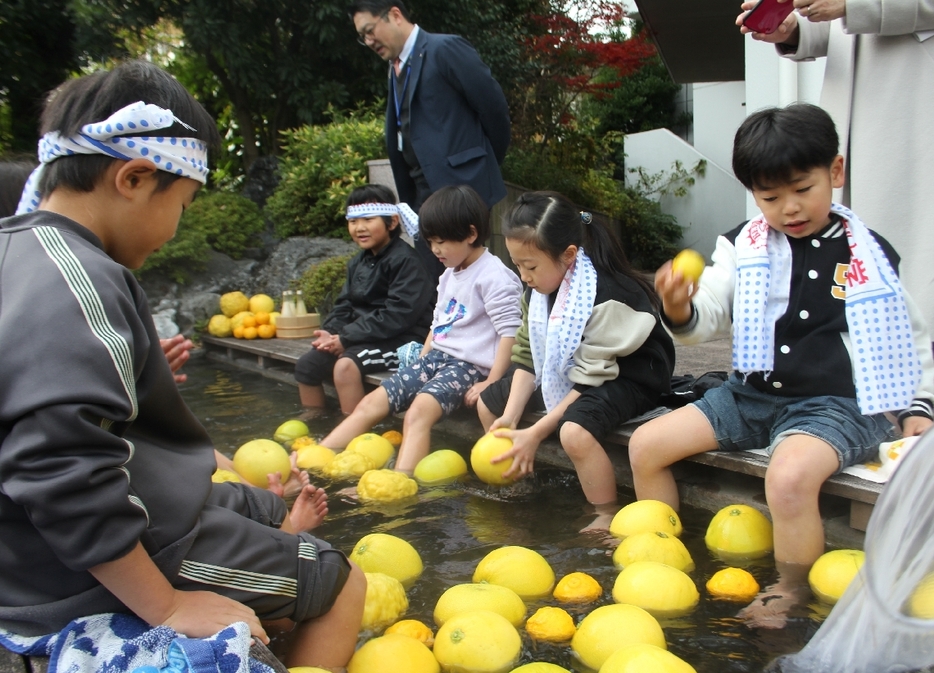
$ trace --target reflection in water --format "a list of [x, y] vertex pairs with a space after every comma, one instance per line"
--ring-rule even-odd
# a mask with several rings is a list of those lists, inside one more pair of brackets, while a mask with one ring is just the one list
[[[528, 546], [544, 555], [559, 577], [578, 570], [592, 575], [604, 589], [603, 598], [587, 606], [564, 606], [577, 621], [598, 606], [612, 603], [611, 589], [618, 573], [612, 562], [612, 549], [603, 536], [579, 532], [593, 518], [574, 474], [547, 469], [537, 471], [535, 480], [510, 491], [493, 490], [478, 482], [420, 490], [418, 496], [396, 504], [363, 504], [337, 491], [352, 484], [315, 479], [329, 491], [330, 515], [316, 534], [349, 554], [357, 540], [371, 532], [391, 533], [409, 541], [419, 551], [425, 566], [424, 573], [408, 592], [410, 607], [406, 617], [420, 620], [434, 628], [432, 613], [437, 599], [449, 586], [470, 581], [477, 564], [487, 552], [507, 544]], [[661, 622], [671, 651], [689, 662], [700, 673], [758, 672], [777, 655], [798, 651], [813, 634], [824, 615], [816, 614], [817, 605], [779, 631], [749, 629], [736, 616], [742, 604], [711, 600], [703, 587], [709, 578], [726, 565], [710, 556], [703, 539], [711, 513], [687, 508], [681, 514], [684, 527], [682, 538], [698, 566], [690, 575], [702, 594], [699, 606], [690, 616]], [[201, 361], [185, 365], [189, 378], [182, 393], [221, 451], [229, 455], [249, 439], [270, 438], [280, 423], [301, 413], [296, 388], [250, 373]], [[535, 643], [523, 633], [522, 663], [545, 660], [573, 670], [582, 670], [566, 646]], [[772, 559], [760, 559], [745, 565], [763, 587], [777, 580]], [[336, 410], [309, 422], [313, 435], [322, 436], [341, 419]], [[456, 436], [436, 433], [435, 444], [469, 455], [470, 443]], [[542, 606], [557, 603], [545, 599], [528, 602], [528, 616]], [[401, 422], [394, 419], [376, 430], [401, 429]], [[626, 503], [632, 499], [632, 493], [622, 495]]]

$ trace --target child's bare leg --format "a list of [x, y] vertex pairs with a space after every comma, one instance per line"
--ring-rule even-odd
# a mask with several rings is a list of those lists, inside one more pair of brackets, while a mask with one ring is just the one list
[[752, 626], [767, 628], [782, 628], [786, 623], [788, 610], [807, 600], [810, 595], [807, 580], [809, 568], [824, 551], [824, 530], [818, 504], [820, 487], [839, 467], [839, 459], [835, 450], [826, 442], [804, 434], [795, 434], [781, 441], [774, 450], [765, 478], [766, 497], [773, 523], [774, 555], [779, 574], [778, 583], [768, 587], [747, 607], [739, 615]]
[[716, 449], [718, 444], [712, 428], [706, 417], [692, 405], [688, 405], [640, 426], [631, 437], [629, 444], [629, 454], [633, 475], [633, 481], [637, 499], [653, 499], [665, 502], [677, 510], [679, 506], [679, 497], [676, 483], [670, 468], [673, 463], [693, 455]]
[[818, 498], [821, 486], [838, 468], [840, 464], [836, 451], [824, 441], [804, 434], [795, 434], [781, 441], [774, 450], [765, 478], [766, 498], [773, 523], [776, 562], [795, 564], [810, 567], [824, 551], [824, 529], [818, 505]]
[[362, 399], [351, 414], [340, 423], [334, 430], [321, 440], [320, 444], [332, 449], [343, 449], [354, 438], [368, 431], [378, 422], [387, 416], [389, 412], [389, 403], [388, 396], [384, 388], [380, 386]]
[[285, 664], [291, 668], [301, 666], [316, 666], [327, 670], [340, 671], [346, 666], [354, 652], [358, 634], [362, 620], [366, 588], [366, 580], [362, 571], [355, 565], [351, 563], [351, 571], [343, 588], [329, 611], [321, 616], [298, 625]]
[[595, 506], [613, 504], [617, 501], [616, 480], [613, 466], [607, 454], [601, 445], [590, 432], [580, 425], [572, 422], [566, 422], [561, 426], [559, 437], [562, 447], [574, 464], [574, 465], [587, 501]]
[[365, 395], [362, 373], [356, 363], [349, 357], [341, 357], [336, 362], [333, 371], [333, 377], [340, 404], [341, 410], [344, 414], [351, 414]]
[[411, 474], [418, 462], [430, 452], [430, 439], [432, 426], [439, 421], [443, 414], [443, 410], [439, 402], [433, 397], [426, 393], [419, 393], [414, 399], [412, 404], [406, 412], [403, 423], [403, 439], [395, 464], [395, 470]]
[[486, 432], [492, 424], [494, 420], [498, 417], [488, 409], [483, 402], [482, 398], [477, 400], [477, 412], [484, 432]]
[[313, 386], [299, 383], [300, 400], [303, 407], [310, 408], [324, 408], [326, 405], [326, 398], [323, 386]]

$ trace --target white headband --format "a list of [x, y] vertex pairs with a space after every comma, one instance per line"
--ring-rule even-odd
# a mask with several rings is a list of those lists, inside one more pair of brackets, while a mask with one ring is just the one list
[[140, 101], [127, 106], [116, 112], [104, 121], [85, 125], [77, 135], [65, 139], [56, 132], [48, 133], [39, 141], [38, 150], [39, 166], [30, 176], [25, 186], [16, 214], [31, 212], [37, 208], [42, 198], [37, 186], [45, 166], [57, 158], [79, 154], [100, 154], [123, 160], [142, 158], [153, 162], [158, 169], [205, 183], [209, 171], [206, 145], [199, 139], [156, 136], [124, 136], [134, 133], [171, 127], [176, 122], [194, 131], [191, 127], [175, 117], [171, 111]]
[[394, 204], [386, 203], [365, 203], [361, 204], [348, 206], [346, 219], [367, 218], [377, 216], [385, 216], [398, 215], [407, 233], [414, 239], [418, 237], [419, 225], [418, 215], [405, 203]]

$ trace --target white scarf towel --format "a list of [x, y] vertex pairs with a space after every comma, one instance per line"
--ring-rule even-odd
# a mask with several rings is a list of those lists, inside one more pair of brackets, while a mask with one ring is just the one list
[[39, 166], [28, 178], [15, 214], [29, 213], [37, 209], [42, 197], [38, 190], [39, 181], [45, 166], [57, 158], [79, 154], [100, 154], [127, 161], [136, 158], [151, 160], [158, 169], [206, 183], [209, 170], [207, 146], [199, 139], [158, 136], [126, 136], [130, 134], [169, 128], [176, 122], [192, 130], [187, 124], [177, 119], [171, 111], [139, 101], [120, 109], [104, 121], [85, 125], [76, 136], [65, 138], [55, 132], [47, 134], [40, 139], [38, 147]]
[[569, 373], [574, 363], [573, 357], [581, 342], [585, 327], [592, 313], [597, 290], [597, 272], [583, 248], [579, 248], [575, 261], [568, 269], [560, 285], [552, 311], [548, 312], [548, 296], [533, 290], [530, 298], [528, 314], [530, 344], [536, 376], [536, 384], [541, 386], [545, 406], [549, 412], [558, 405], [573, 388]]
[[407, 203], [394, 204], [388, 203], [364, 203], [347, 207], [346, 219], [365, 218], [377, 216], [387, 216], [398, 215], [405, 230], [413, 240], [419, 237], [419, 217]]
[[[911, 323], [901, 283], [881, 247], [860, 219], [844, 206], [832, 203], [831, 212], [841, 217], [851, 252], [846, 291], [845, 310], [851, 345], [857, 401], [862, 413], [867, 415], [904, 409], [910, 406], [921, 379], [921, 362], [915, 350]], [[770, 228], [760, 214], [747, 224], [736, 239], [737, 276], [733, 307], [733, 368], [742, 373], [763, 372], [768, 375], [774, 367], [775, 323], [787, 310], [791, 281], [791, 249], [786, 236]]]

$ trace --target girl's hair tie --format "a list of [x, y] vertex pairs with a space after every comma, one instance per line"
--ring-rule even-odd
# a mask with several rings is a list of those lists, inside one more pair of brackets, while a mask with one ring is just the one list
[[586, 211], [581, 211], [580, 213], [581, 221], [584, 225], [588, 225], [592, 223], [593, 217], [591, 213]]

